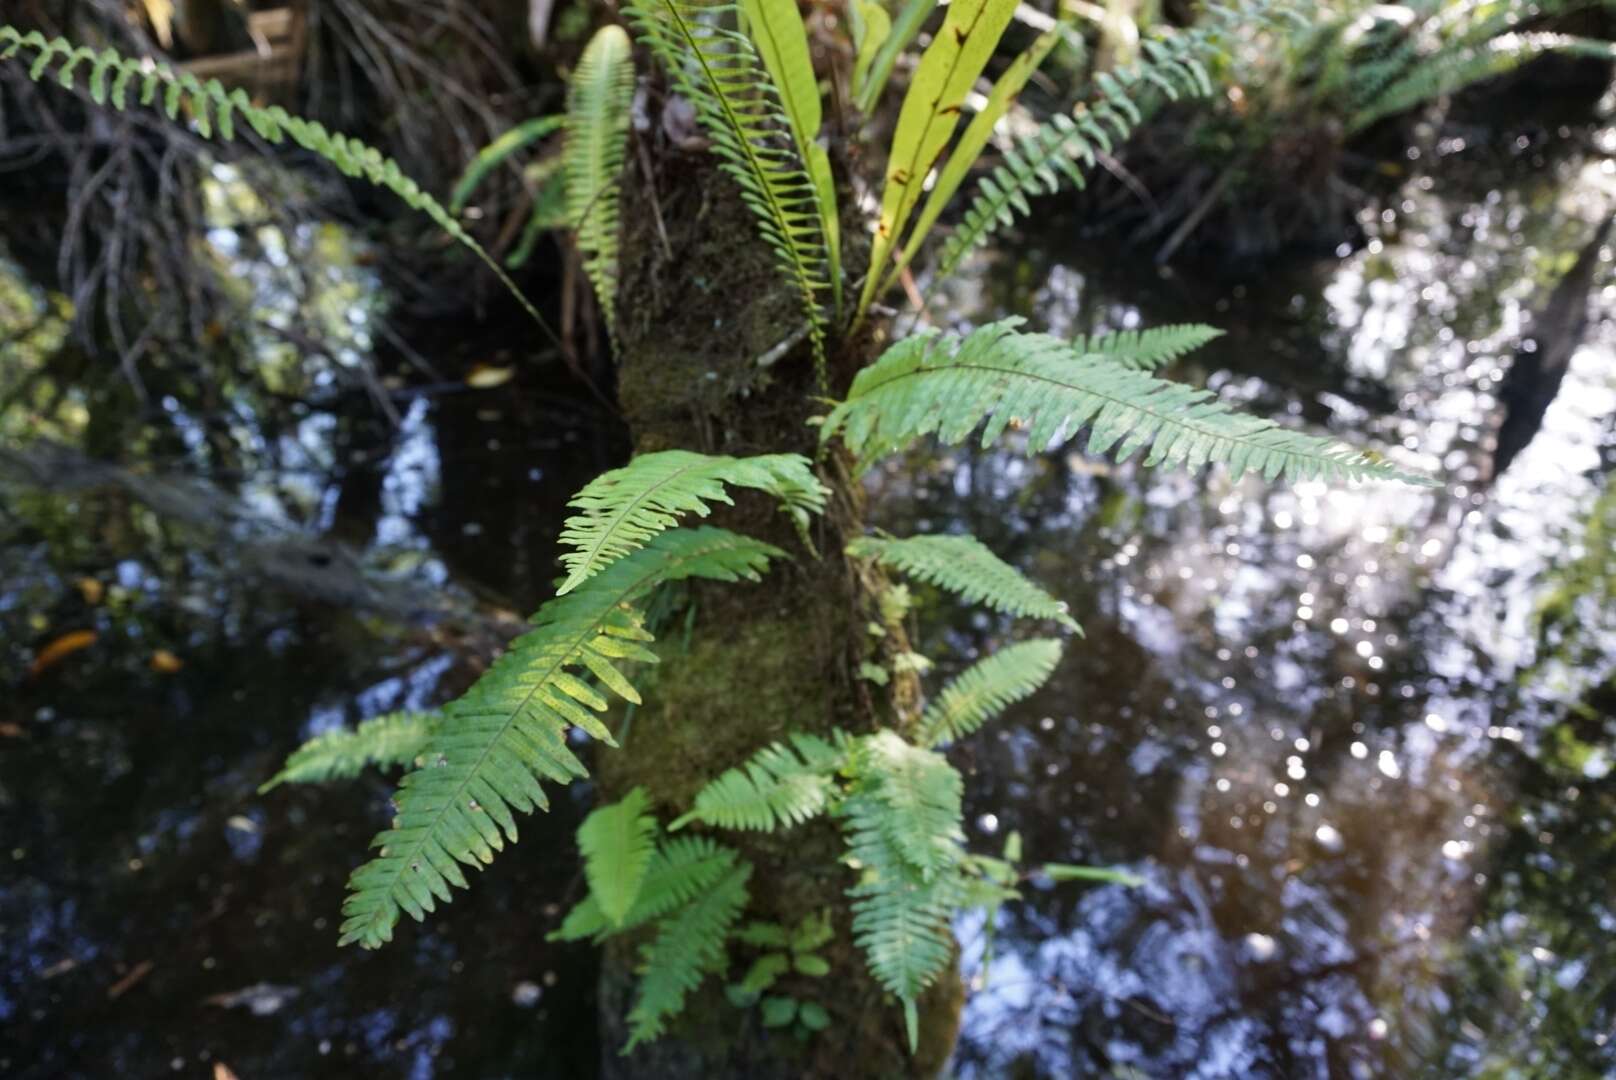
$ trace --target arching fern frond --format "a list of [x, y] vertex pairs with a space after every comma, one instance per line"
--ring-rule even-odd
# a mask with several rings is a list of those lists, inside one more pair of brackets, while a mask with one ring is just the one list
[[1047, 335], [1018, 332], [1019, 319], [1007, 319], [981, 327], [964, 337], [926, 333], [903, 340], [855, 377], [847, 399], [836, 406], [821, 428], [822, 441], [839, 434], [862, 459], [899, 449], [930, 433], [949, 444], [960, 443], [981, 425], [981, 445], [988, 446], [1013, 423], [1026, 429], [1029, 444], [1036, 452], [1088, 425], [1088, 451], [1122, 460], [1144, 449], [1146, 466], [1171, 465], [1194, 469], [1210, 463], [1227, 465], [1236, 478], [1250, 470], [1270, 480], [1394, 480], [1419, 485], [1434, 485], [1434, 480], [1399, 469], [1370, 453], [1353, 450], [1334, 441], [1283, 428], [1265, 419], [1237, 413], [1207, 390], [1165, 381], [1111, 362], [1075, 353], [1069, 343]]
[[627, 1018], [631, 1035], [622, 1052], [626, 1054], [638, 1045], [663, 1035], [667, 1020], [682, 1011], [687, 994], [699, 986], [710, 968], [724, 957], [728, 934], [748, 901], [747, 882], [752, 867], [745, 863], [732, 866], [714, 885], [659, 922], [655, 938], [641, 950], [643, 972], [636, 1000]]
[[568, 519], [559, 538], [562, 545], [572, 549], [560, 557], [569, 574], [557, 592], [565, 595], [618, 559], [642, 547], [651, 537], [674, 526], [684, 514], [707, 515], [710, 503], [731, 503], [725, 485], [756, 489], [775, 496], [801, 529], [806, 527], [809, 515], [823, 509], [827, 492], [814, 475], [807, 459], [795, 454], [778, 454], [741, 458], [704, 455], [679, 449], [637, 456], [629, 465], [603, 474], [581, 489], [568, 504], [578, 512]]
[[594, 577], [579, 591], [546, 603], [533, 619], [534, 628], [516, 640], [467, 693], [444, 709], [444, 722], [420, 753], [423, 766], [405, 776], [396, 795], [397, 817], [372, 843], [378, 855], [352, 874], [340, 942], [376, 947], [390, 940], [401, 910], [419, 920], [452, 897], [450, 887], [468, 887], [458, 863], [480, 868], [517, 837], [514, 813], [548, 806], [539, 780], [566, 783], [588, 774], [565, 741], [572, 725], [611, 745], [612, 735], [594, 714], [607, 706], [605, 694], [584, 679], [592, 675], [601, 688], [634, 703], [640, 697], [619, 666], [623, 661], [656, 662], [636, 604], [662, 582], [698, 577], [727, 581], [758, 576], [779, 549], [723, 530], [706, 528], [668, 532]]
[[899, 539], [871, 537], [858, 538], [847, 545], [848, 555], [873, 559], [914, 579], [937, 586], [955, 594], [971, 604], [979, 604], [1010, 615], [1053, 620], [1080, 633], [1080, 627], [1068, 613], [1067, 608], [972, 536], [925, 535]]
[[261, 795], [284, 783], [312, 783], [357, 776], [367, 767], [387, 768], [407, 765], [413, 762], [441, 721], [440, 715], [434, 712], [405, 712], [383, 714], [363, 721], [353, 729], [340, 729], [317, 735], [289, 755], [282, 769], [258, 789]]
[[92, 101], [122, 111], [130, 107], [129, 92], [138, 87], [139, 106], [159, 108], [173, 122], [185, 111], [200, 137], [228, 142], [236, 139], [238, 116], [267, 142], [279, 143], [287, 139], [332, 163], [347, 176], [363, 179], [394, 194], [480, 258], [552, 340], [555, 336], [546, 321], [489, 253], [465, 231], [453, 214], [404, 173], [398, 164], [376, 149], [348, 136], [328, 131], [323, 125], [292, 115], [279, 106], [260, 107], [241, 89], [227, 90], [218, 80], [204, 80], [148, 58], [127, 58], [108, 48], [100, 52], [0, 23], [0, 61], [24, 59], [30, 79], [39, 83], [54, 71], [57, 83], [69, 89], [79, 86], [80, 75]]
[[588, 43], [569, 82], [567, 105], [567, 133], [563, 151], [567, 215], [588, 277], [609, 329], [615, 329], [619, 250], [621, 176], [626, 153], [634, 79], [631, 45], [627, 33], [617, 25], [603, 26]]
[[544, 116], [531, 119], [515, 126], [491, 142], [474, 156], [451, 191], [449, 209], [454, 213], [461, 213], [475, 191], [493, 170], [520, 151], [562, 129], [568, 120], [565, 116]]
[[691, 102], [723, 170], [738, 183], [743, 198], [782, 272], [798, 292], [810, 325], [810, 336], [823, 381], [825, 318], [820, 297], [832, 291], [832, 276], [840, 270], [832, 265], [822, 227], [821, 193], [789, 138], [790, 122], [781, 108], [780, 96], [749, 38], [722, 24], [735, 17], [736, 6], [714, 0], [632, 0], [622, 9], [640, 40], [657, 56], [682, 96]]
[[707, 837], [682, 836], [662, 842], [652, 857], [637, 897], [618, 925], [609, 923], [594, 895], [587, 896], [569, 912], [560, 928], [547, 936], [548, 941], [573, 941], [591, 938], [596, 940], [643, 925], [682, 907], [698, 895], [708, 891], [736, 865], [736, 853]]
[[1080, 354], [1103, 357], [1136, 370], [1150, 371], [1172, 362], [1221, 336], [1224, 331], [1201, 324], [1176, 324], [1140, 330], [1127, 330], [1074, 338], [1072, 345], [1073, 351]]
[[841, 748], [812, 735], [792, 734], [788, 743], [777, 742], [759, 751], [743, 765], [727, 770], [700, 790], [690, 811], [670, 825], [671, 831], [697, 820], [720, 828], [767, 831], [794, 826], [818, 816], [826, 809], [835, 790], [834, 775], [845, 755]]
[[653, 855], [659, 829], [655, 818], [648, 813], [649, 801], [643, 788], [636, 787], [618, 802], [595, 808], [577, 830], [577, 839], [590, 891], [606, 920], [614, 926], [620, 926], [638, 897]]
[[928, 747], [945, 745], [969, 735], [1000, 714], [1005, 708], [1030, 696], [1046, 682], [1058, 664], [1062, 651], [1061, 641], [1051, 639], [1035, 639], [1003, 648], [973, 665], [947, 686], [923, 714], [917, 739], [920, 745]]

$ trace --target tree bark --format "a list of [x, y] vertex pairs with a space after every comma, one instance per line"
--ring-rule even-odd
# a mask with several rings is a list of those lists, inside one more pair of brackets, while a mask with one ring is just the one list
[[[697, 587], [691, 594], [696, 613], [687, 646], [669, 639], [620, 748], [597, 755], [603, 798], [617, 798], [637, 784], [646, 788], [664, 821], [685, 811], [704, 783], [790, 732], [870, 731], [894, 715], [887, 693], [856, 677], [860, 662], [907, 645], [869, 634], [879, 582], [844, 559], [844, 541], [863, 530], [864, 496], [835, 457], [819, 465], [833, 496], [808, 551], [769, 499], [743, 496], [713, 520], [792, 552], [762, 583]], [[775, 452], [817, 453], [813, 398], [821, 395], [806, 342], [766, 367], [757, 363], [802, 327], [803, 314], [731, 182], [706, 154], [668, 149], [656, 155], [656, 177], [631, 168], [627, 183], [619, 303], [620, 399], [638, 453], [677, 448], [739, 456]], [[665, 1037], [621, 1058], [639, 940], [616, 941], [605, 955], [600, 994], [605, 1074], [610, 1077], [916, 1077], [937, 1075], [953, 1046], [963, 993], [956, 973], [942, 979], [921, 1003], [921, 1048], [914, 1056], [907, 1049], [900, 1010], [871, 978], [851, 936], [845, 891], [852, 879], [836, 824], [824, 819], [777, 834], [721, 833], [754, 867], [745, 917], [792, 925], [820, 910], [832, 911], [838, 937], [823, 953], [833, 970], [826, 978], [787, 977], [772, 991], [821, 1003], [833, 1018], [830, 1028], [802, 1042], [784, 1029], [764, 1029], [758, 1009], [739, 1010], [724, 998], [721, 978], [709, 978]], [[855, 349], [831, 358], [831, 385], [843, 384], [861, 357]], [[732, 950], [730, 980], [736, 980], [753, 958], [740, 946]]]

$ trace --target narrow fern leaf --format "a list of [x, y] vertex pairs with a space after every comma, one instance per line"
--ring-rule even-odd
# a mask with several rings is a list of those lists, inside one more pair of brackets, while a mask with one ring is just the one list
[[550, 601], [534, 616], [533, 629], [516, 640], [464, 697], [444, 708], [444, 721], [421, 752], [422, 766], [405, 776], [396, 795], [397, 817], [372, 843], [379, 853], [351, 876], [340, 941], [375, 948], [390, 940], [401, 910], [419, 920], [468, 883], [458, 864], [481, 867], [518, 836], [513, 811], [528, 812], [548, 805], [539, 780], [567, 783], [588, 773], [566, 744], [566, 732], [573, 725], [610, 744], [613, 737], [596, 716], [608, 700], [580, 676], [592, 675], [618, 695], [634, 702], [639, 698], [618, 667], [623, 661], [656, 662], [636, 605], [661, 583], [693, 577], [727, 581], [756, 577], [780, 550], [724, 530], [706, 528], [668, 532], [598, 575], [576, 593]]
[[562, 151], [567, 211], [585, 269], [608, 327], [615, 328], [619, 253], [621, 175], [626, 154], [634, 80], [631, 44], [627, 33], [619, 26], [607, 25], [597, 32], [586, 47], [569, 83], [567, 107], [567, 137]]
[[875, 0], [849, 0], [847, 11], [854, 48], [855, 60], [850, 82], [851, 93], [856, 102], [862, 99], [873, 61], [882, 50], [892, 31], [892, 21], [884, 6]]
[[[885, 88], [898, 57], [916, 37], [937, 5], [937, 0], [906, 0], [896, 19], [886, 18], [886, 31], [880, 34], [878, 43], [860, 46], [860, 60], [866, 71], [864, 78], [856, 83], [856, 106], [863, 113], [870, 115]], [[874, 51], [867, 61], [862, 58], [866, 48]], [[866, 17], [872, 20], [872, 26], [880, 22], [866, 12]]]
[[820, 204], [821, 186], [810, 176], [793, 140], [782, 141], [777, 134], [791, 127], [780, 102], [780, 90], [770, 77], [750, 39], [720, 24], [734, 15], [736, 7], [718, 0], [631, 0], [622, 8], [640, 40], [656, 55], [682, 96], [691, 102], [723, 170], [735, 180], [760, 233], [775, 255], [777, 264], [799, 294], [809, 323], [809, 334], [822, 383], [824, 379], [826, 321], [819, 295], [830, 292], [837, 268], [832, 265], [822, 224], [827, 218]]
[[1334, 441], [1279, 427], [1271, 421], [1238, 413], [1206, 390], [1165, 381], [1106, 360], [1077, 354], [1069, 343], [1047, 335], [1018, 332], [1021, 319], [1007, 319], [978, 328], [965, 337], [925, 332], [900, 342], [855, 377], [847, 399], [836, 406], [821, 428], [822, 441], [838, 435], [863, 459], [902, 448], [934, 432], [943, 443], [958, 444], [980, 426], [985, 448], [1014, 423], [1026, 430], [1029, 447], [1036, 452], [1088, 425], [1088, 451], [1125, 460], [1137, 451], [1146, 450], [1144, 464], [1198, 468], [1209, 463], [1226, 464], [1236, 479], [1249, 470], [1271, 480], [1396, 481], [1425, 486], [1436, 484], [1431, 478], [1396, 468], [1375, 454], [1354, 450]]
[[559, 541], [571, 549], [560, 557], [569, 574], [557, 593], [563, 595], [675, 524], [683, 514], [708, 515], [711, 503], [731, 503], [725, 485], [758, 489], [776, 497], [801, 528], [805, 528], [810, 514], [822, 511], [827, 492], [813, 474], [809, 461], [800, 455], [780, 454], [741, 458], [705, 455], [679, 450], [640, 455], [627, 466], [602, 474], [577, 493], [568, 505], [577, 511], [565, 524]]
[[590, 891], [606, 920], [619, 927], [638, 897], [654, 852], [658, 828], [655, 817], [648, 813], [649, 800], [643, 788], [636, 787], [620, 801], [593, 810], [578, 829], [577, 838]]
[[927, 177], [954, 133], [965, 97], [985, 67], [1016, 8], [1016, 0], [952, 0], [941, 28], [922, 56], [905, 95], [889, 151], [881, 210], [857, 316], [864, 315], [886, 275], [888, 261], [900, 240], [909, 217], [923, 191]]
[[707, 837], [686, 836], [665, 840], [652, 857], [638, 896], [621, 921], [615, 925], [608, 920], [594, 895], [587, 896], [569, 912], [561, 927], [547, 936], [549, 941], [573, 941], [591, 938], [597, 941], [651, 922], [683, 906], [696, 896], [709, 890], [736, 865], [736, 853]]
[[347, 176], [363, 180], [394, 194], [482, 261], [545, 333], [556, 339], [547, 322], [500, 265], [462, 226], [452, 213], [404, 173], [395, 161], [356, 139], [328, 131], [323, 125], [292, 115], [279, 106], [259, 107], [243, 89], [227, 90], [217, 79], [202, 81], [193, 74], [147, 58], [126, 58], [108, 48], [99, 52], [73, 45], [62, 38], [48, 39], [37, 31], [25, 32], [8, 24], [0, 24], [0, 61], [21, 59], [31, 80], [39, 83], [55, 66], [59, 83], [68, 89], [76, 87], [76, 68], [83, 63], [90, 67], [89, 90], [93, 100], [121, 111], [129, 108], [128, 85], [140, 80], [139, 106], [155, 107], [159, 88], [163, 90], [161, 107], [170, 119], [176, 119], [182, 104], [188, 105], [201, 137], [234, 141], [238, 114], [259, 136], [274, 144], [290, 138], [296, 145], [329, 161]]
[[984, 106], [972, 119], [949, 154], [946, 164], [939, 172], [896, 264], [886, 271], [887, 280], [879, 287], [878, 294], [889, 291], [904, 268], [910, 265], [939, 217], [974, 166], [999, 122], [1009, 110], [1025, 85], [1061, 38], [1060, 30], [1051, 30], [1039, 36], [1030, 47], [1017, 57], [995, 83]]
[[407, 765], [414, 761], [440, 721], [439, 714], [430, 712], [393, 712], [367, 719], [353, 729], [339, 729], [316, 736], [289, 755], [282, 769], [257, 790], [263, 794], [284, 783], [312, 783], [357, 776], [367, 767], [387, 768]]
[[565, 116], [544, 116], [528, 120], [510, 129], [476, 154], [452, 189], [448, 205], [451, 212], [458, 214], [462, 212], [477, 188], [493, 171], [515, 154], [561, 129], [566, 123]]
[[965, 737], [995, 718], [1011, 705], [1029, 697], [1047, 681], [1058, 663], [1062, 652], [1061, 642], [1053, 639], [1035, 639], [1003, 648], [973, 665], [947, 686], [923, 714], [917, 741], [925, 747], [943, 746]]
[[777, 742], [759, 751], [745, 764], [726, 771], [699, 791], [691, 811], [674, 822], [669, 830], [677, 830], [695, 819], [720, 828], [765, 831], [787, 828], [814, 818], [826, 809], [835, 790], [834, 775], [844, 756], [839, 748], [812, 735], [792, 734], [788, 743]]
[[1130, 330], [1078, 337], [1072, 343], [1073, 352], [1106, 358], [1136, 370], [1151, 371], [1170, 363], [1220, 337], [1224, 331], [1202, 324], [1176, 324], [1140, 330]]
[[924, 535], [900, 539], [865, 537], [854, 540], [845, 548], [850, 556], [873, 559], [909, 577], [945, 589], [972, 604], [980, 604], [1009, 615], [1053, 620], [1076, 632], [1082, 632], [1065, 605], [1048, 594], [972, 536]]
[[747, 864], [734, 865], [715, 885], [660, 922], [655, 939], [641, 950], [643, 973], [635, 1003], [628, 1016], [630, 1037], [622, 1052], [626, 1054], [642, 1043], [656, 1039], [664, 1033], [667, 1021], [683, 1009], [686, 995], [701, 984], [709, 969], [723, 959], [728, 933], [738, 919], [748, 900], [747, 882], [751, 868]]

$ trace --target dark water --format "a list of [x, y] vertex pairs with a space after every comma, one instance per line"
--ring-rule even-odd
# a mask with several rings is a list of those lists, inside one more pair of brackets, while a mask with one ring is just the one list
[[[943, 306], [968, 320], [1016, 310], [1060, 332], [1196, 319], [1230, 332], [1179, 371], [1259, 410], [1330, 429], [1447, 475], [1445, 491], [1286, 489], [1098, 465], [1072, 453], [956, 452], [918, 456], [875, 477], [881, 524], [896, 531], [968, 528], [1070, 602], [1087, 630], [1043, 693], [964, 746], [972, 845], [994, 852], [1017, 829], [1031, 859], [1125, 865], [1147, 879], [1143, 888], [1028, 885], [1028, 903], [1002, 914], [991, 972], [980, 970], [981, 918], [962, 919], [972, 993], [956, 1068], [962, 1076], [1604, 1076], [1613, 1070], [1616, 784], [1609, 778], [1616, 648], [1609, 465], [1616, 460], [1616, 287], [1595, 283], [1596, 320], [1537, 439], [1495, 486], [1483, 483], [1501, 376], [1543, 300], [1600, 218], [1612, 176], [1571, 161], [1503, 186], [1413, 183], [1369, 250], [1237, 288], [1191, 275], [1119, 277], [1114, 254], [1057, 236], [1048, 251], [990, 257]], [[562, 500], [614, 454], [583, 408], [547, 402], [542, 371], [507, 389], [399, 398], [399, 430], [318, 413], [258, 437], [234, 473], [202, 476], [240, 512], [223, 528], [154, 509], [144, 481], [61, 494], [0, 481], [0, 946], [0, 1075], [206, 1075], [221, 1061], [241, 1076], [590, 1076], [596, 1067], [591, 956], [542, 941], [577, 884], [571, 835], [588, 793], [575, 789], [427, 927], [372, 955], [334, 947], [342, 883], [387, 809], [381, 780], [255, 794], [286, 752], [311, 733], [394, 707], [436, 703], [462, 685], [509, 624], [544, 594]], [[923, 609], [924, 647], [946, 673], [1017, 631], [937, 602]], [[358, 553], [315, 579], [288, 569], [316, 538]], [[96, 642], [30, 677], [39, 648], [81, 629]], [[208, 474], [195, 444], [169, 470]], [[155, 671], [159, 649], [183, 665]]]

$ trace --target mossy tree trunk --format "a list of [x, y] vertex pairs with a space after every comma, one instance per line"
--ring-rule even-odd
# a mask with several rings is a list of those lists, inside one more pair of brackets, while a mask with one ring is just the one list
[[[790, 732], [869, 731], [892, 714], [888, 693], [856, 677], [860, 662], [903, 644], [870, 635], [879, 584], [842, 557], [843, 542], [863, 529], [863, 494], [835, 458], [821, 463], [821, 476], [834, 489], [829, 510], [815, 528], [811, 553], [768, 499], [743, 497], [714, 521], [774, 543], [795, 555], [760, 583], [698, 588], [691, 594], [695, 613], [686, 645], [670, 634], [620, 749], [597, 755], [603, 798], [616, 798], [637, 784], [649, 791], [664, 821], [685, 811], [704, 783]], [[766, 367], [757, 362], [801, 327], [804, 315], [756, 232], [734, 184], [713, 166], [711, 155], [667, 149], [657, 154], [655, 180], [632, 168], [627, 182], [619, 328], [619, 397], [638, 453], [676, 448], [741, 456], [773, 452], [816, 454], [814, 365], [806, 343]], [[785, 1029], [764, 1029], [758, 1009], [739, 1010], [725, 1000], [721, 979], [709, 977], [666, 1037], [622, 1058], [638, 941], [615, 942], [605, 957], [600, 1000], [607, 1076], [662, 1078], [896, 1077], [937, 1075], [953, 1045], [962, 993], [957, 976], [945, 977], [923, 1003], [920, 1053], [908, 1054], [899, 1010], [870, 977], [852, 940], [845, 891], [852, 879], [835, 823], [823, 819], [780, 834], [723, 833], [754, 866], [746, 917], [791, 925], [827, 907], [834, 914], [838, 937], [823, 953], [833, 969], [825, 978], [787, 977], [772, 991], [821, 1003], [832, 1017], [832, 1026], [803, 1043]], [[840, 390], [860, 359], [853, 349], [831, 358], [832, 390]], [[736, 946], [729, 978], [738, 980], [753, 957]]]

